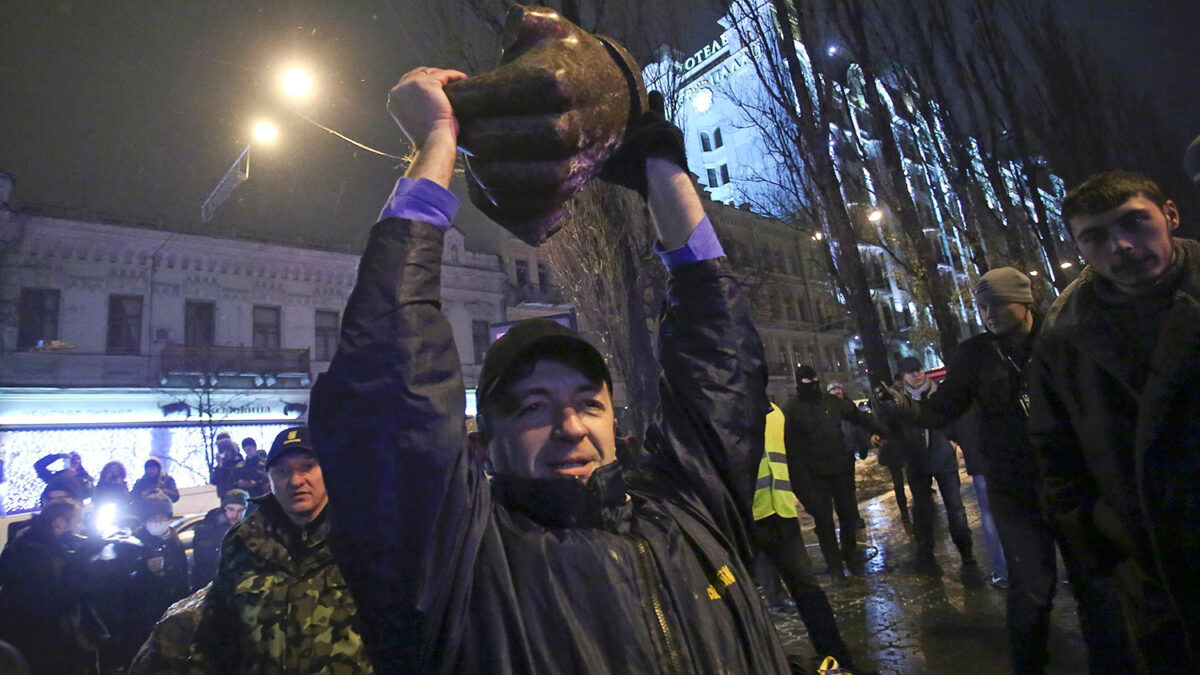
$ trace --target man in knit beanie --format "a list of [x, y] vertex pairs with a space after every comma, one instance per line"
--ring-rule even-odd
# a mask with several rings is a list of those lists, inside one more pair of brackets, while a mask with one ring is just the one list
[[[1000, 267], [983, 274], [976, 287], [976, 300], [986, 332], [961, 342], [947, 366], [945, 379], [929, 397], [916, 400], [898, 391], [880, 403], [886, 412], [909, 423], [930, 428], [947, 428], [974, 406], [979, 410], [979, 448], [985, 471], [972, 477], [981, 509], [989, 506], [1007, 565], [1007, 622], [1014, 673], [1044, 673], [1049, 657], [1048, 644], [1050, 618], [1057, 582], [1056, 542], [1060, 545], [1075, 596], [1083, 635], [1088, 647], [1090, 672], [1121, 672], [1132, 668], [1120, 624], [1112, 621], [1118, 605], [1110, 584], [1090, 573], [1075, 550], [1061, 542], [1038, 502], [1041, 485], [1028, 429], [1030, 408], [1025, 373], [1041, 323], [1033, 309], [1034, 299], [1029, 278], [1013, 267]], [[1001, 566], [993, 560], [993, 579], [998, 583]]]

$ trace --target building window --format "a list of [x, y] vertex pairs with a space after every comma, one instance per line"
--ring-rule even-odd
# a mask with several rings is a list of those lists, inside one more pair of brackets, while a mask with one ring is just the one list
[[723, 164], [718, 168], [720, 169], [721, 183], [725, 184], [730, 182], [730, 176], [727, 164]]
[[547, 265], [539, 263], [537, 266], [538, 278], [538, 283], [541, 288], [546, 290], [550, 285], [550, 273]]
[[717, 174], [715, 169], [711, 168], [706, 169], [707, 174], [708, 182], [709, 187], [716, 187], [720, 185]]
[[314, 358], [318, 361], [331, 361], [336, 351], [339, 339], [339, 315], [337, 311], [323, 310], [315, 310], [315, 341]]
[[140, 354], [142, 326], [142, 312], [143, 300], [142, 296], [132, 296], [110, 295], [109, 300], [108, 319], [107, 352], [111, 354]]
[[713, 150], [713, 146], [711, 138], [708, 132], [704, 131], [700, 131], [700, 139], [703, 151], [708, 152]]
[[527, 261], [523, 260], [517, 260], [515, 263], [515, 268], [516, 284], [522, 286], [529, 283], [529, 265]]
[[252, 344], [255, 349], [280, 349], [280, 322], [281, 312], [279, 307], [253, 306], [253, 323]]
[[713, 144], [715, 148], [719, 148], [723, 146], [722, 134], [720, 128], [715, 128], [713, 134]]
[[186, 301], [184, 309], [184, 346], [189, 347], [209, 347], [215, 344], [215, 303], [211, 302], [191, 301]]
[[487, 321], [472, 321], [472, 339], [474, 355], [474, 364], [479, 365], [483, 364], [484, 357], [489, 345], [489, 335], [490, 337], [489, 324]]
[[37, 346], [41, 343], [58, 339], [58, 323], [60, 299], [60, 291], [53, 289], [22, 288], [18, 308], [18, 335], [17, 350], [26, 350]]

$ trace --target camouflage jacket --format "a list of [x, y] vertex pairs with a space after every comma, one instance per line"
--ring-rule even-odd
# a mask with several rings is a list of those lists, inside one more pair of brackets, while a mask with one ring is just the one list
[[327, 545], [328, 525], [324, 514], [304, 528], [298, 528], [287, 519], [271, 494], [255, 500], [260, 506], [229, 532], [223, 542], [219, 569], [206, 599], [196, 638], [196, 658], [204, 662], [209, 672], [262, 674], [327, 673], [333, 675], [373, 672], [362, 642], [355, 604]]
[[209, 586], [205, 585], [194, 593], [172, 604], [158, 621], [146, 642], [141, 647], [128, 670], [127, 675], [152, 675], [160, 673], [173, 673], [177, 675], [205, 673], [199, 654], [193, 655], [191, 649]]

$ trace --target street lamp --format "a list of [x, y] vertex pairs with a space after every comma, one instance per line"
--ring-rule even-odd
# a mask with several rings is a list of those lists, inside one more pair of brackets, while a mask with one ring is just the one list
[[883, 219], [884, 215], [883, 210], [876, 208], [869, 212], [867, 216], [867, 220], [872, 223], [879, 223]]
[[305, 98], [312, 92], [313, 86], [313, 80], [306, 71], [300, 68], [290, 68], [284, 72], [281, 82], [284, 93], [293, 98]]
[[[246, 145], [239, 155], [214, 188], [201, 206], [201, 221], [207, 223], [211, 221], [216, 209], [230, 196], [235, 189], [249, 177], [249, 155], [253, 142]], [[267, 120], [258, 121], [252, 131], [253, 140], [260, 143], [272, 143], [278, 138], [278, 128]]]
[[255, 126], [253, 130], [253, 136], [255, 140], [264, 143], [269, 143], [275, 141], [278, 136], [278, 128], [273, 124], [267, 121], [260, 121]]

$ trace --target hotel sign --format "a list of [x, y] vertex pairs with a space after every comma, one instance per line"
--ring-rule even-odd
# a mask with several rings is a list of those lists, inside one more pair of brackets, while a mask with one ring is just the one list
[[0, 390], [0, 427], [36, 427], [165, 424], [193, 424], [210, 419], [214, 422], [284, 422], [296, 420], [307, 409], [309, 394], [308, 389], [230, 390], [215, 390], [206, 401], [199, 394], [185, 389], [168, 389], [149, 391], [78, 389], [37, 390], [12, 388]]

